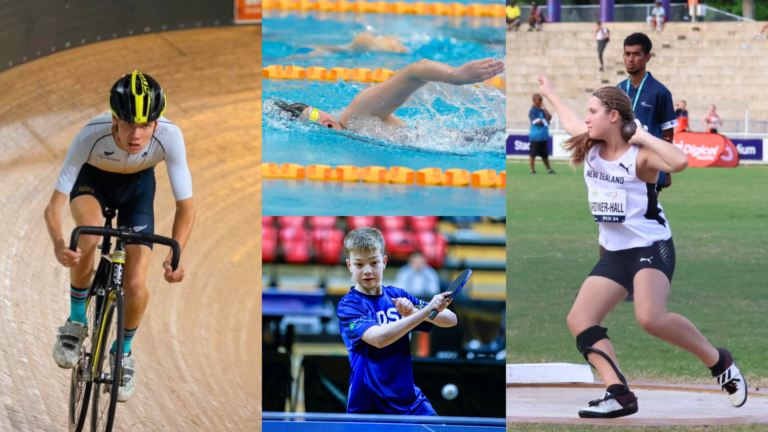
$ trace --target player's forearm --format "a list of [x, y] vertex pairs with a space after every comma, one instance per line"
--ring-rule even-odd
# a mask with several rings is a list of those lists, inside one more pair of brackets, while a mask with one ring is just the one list
[[427, 321], [431, 322], [435, 325], [443, 328], [452, 327], [457, 324], [457, 317], [451, 310], [445, 309], [436, 316], [434, 320], [427, 318]]
[[423, 59], [406, 67], [409, 76], [418, 80], [426, 82], [442, 82], [452, 84], [454, 84], [454, 80], [451, 73], [455, 68], [443, 63], [430, 60]]
[[[195, 218], [195, 207], [193, 201], [193, 197], [177, 202], [176, 207], [177, 205], [172, 232], [172, 238], [178, 242], [180, 247], [180, 251], [183, 252], [193, 229]], [[168, 255], [167, 260], [171, 260], [172, 256], [172, 250]]]
[[378, 348], [383, 348], [395, 342], [404, 336], [428, 317], [429, 310], [424, 309], [418, 311], [411, 315], [403, 318], [394, 322], [372, 327], [365, 333], [363, 339], [368, 343]]
[[553, 92], [546, 96], [552, 105], [554, 110], [558, 115], [566, 131], [569, 135], [574, 136], [587, 132], [586, 124], [579, 117], [555, 92]]
[[641, 144], [647, 147], [659, 156], [662, 161], [669, 166], [669, 173], [675, 173], [683, 171], [688, 166], [688, 159], [684, 152], [676, 146], [672, 145], [660, 139], [655, 137], [649, 133], [645, 132], [639, 137]]
[[55, 195], [61, 192], [55, 191], [53, 196], [44, 211], [44, 217], [48, 233], [51, 240], [55, 247], [59, 244], [66, 244], [63, 238], [63, 234], [61, 218], [61, 212], [63, 205], [63, 201]]

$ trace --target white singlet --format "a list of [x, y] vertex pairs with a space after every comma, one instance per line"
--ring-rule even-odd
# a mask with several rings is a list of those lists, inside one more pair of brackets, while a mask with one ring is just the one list
[[159, 118], [157, 128], [147, 146], [138, 154], [132, 155], [118, 147], [112, 135], [112, 114], [104, 113], [90, 121], [75, 137], [69, 149], [55, 189], [65, 194], [70, 194], [79, 172], [84, 164], [87, 163], [101, 170], [112, 173], [131, 174], [153, 167], [164, 160], [175, 200], [179, 201], [192, 197], [192, 186], [191, 175], [187, 166], [184, 140], [180, 129], [164, 117]]
[[616, 161], [604, 161], [599, 154], [601, 145], [596, 145], [588, 151], [584, 166], [584, 176], [590, 198], [590, 207], [596, 220], [615, 220], [616, 222], [599, 221], [599, 244], [609, 251], [615, 251], [650, 246], [657, 241], [670, 239], [672, 235], [669, 224], [657, 199], [656, 186], [645, 182], [636, 177], [637, 156], [641, 146], [633, 145]]

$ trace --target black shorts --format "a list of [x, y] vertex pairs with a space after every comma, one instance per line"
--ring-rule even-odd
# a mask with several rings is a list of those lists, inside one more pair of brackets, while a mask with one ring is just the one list
[[671, 283], [675, 266], [675, 250], [672, 238], [668, 240], [657, 241], [650, 246], [617, 251], [606, 251], [604, 255], [593, 269], [589, 276], [601, 276], [609, 279], [623, 286], [631, 294], [635, 293], [633, 281], [636, 274], [643, 269], [650, 268], [662, 271]]
[[[154, 212], [153, 205], [156, 188], [154, 167], [132, 174], [126, 174], [112, 173], [101, 170], [89, 164], [85, 164], [80, 171], [70, 194], [70, 202], [78, 196], [91, 195], [97, 199], [103, 211], [107, 208], [117, 210], [117, 227], [131, 228], [135, 232], [141, 232], [154, 234]], [[152, 249], [152, 243], [130, 240], [125, 244], [144, 244]]]
[[548, 142], [546, 141], [531, 141], [530, 143], [529, 156], [535, 158], [537, 155], [543, 159], [548, 159], [548, 150], [547, 146]]

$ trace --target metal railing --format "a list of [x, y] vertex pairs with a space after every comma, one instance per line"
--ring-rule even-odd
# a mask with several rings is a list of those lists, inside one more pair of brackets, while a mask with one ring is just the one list
[[[600, 4], [593, 5], [562, 5], [561, 10], [561, 22], [595, 22], [600, 20]], [[642, 4], [614, 5], [614, 22], [645, 22], [650, 15], [654, 4]], [[708, 22], [739, 21], [754, 22], [754, 20], [742, 17], [705, 5], [700, 5], [699, 14], [696, 18], [696, 22]], [[686, 3], [673, 3], [670, 7], [668, 21], [673, 22], [690, 21], [689, 10]], [[525, 22], [530, 14], [530, 6], [519, 6], [521, 13], [521, 21]], [[542, 6], [542, 10], [547, 8]]]
[[[745, 116], [743, 120], [724, 120], [723, 125], [718, 128], [718, 132], [725, 135], [742, 138], [749, 137], [759, 137], [763, 138], [768, 137], [768, 120], [751, 120], [749, 117], [749, 111], [745, 109]], [[530, 126], [528, 121], [511, 121], [507, 118], [507, 131], [522, 134], [527, 134]], [[565, 130], [561, 128], [558, 116], [555, 114], [552, 119], [550, 129], [550, 135], [559, 134], [566, 134]], [[693, 132], [706, 132], [706, 127], [702, 125], [698, 119], [691, 118], [689, 121], [689, 130]]]

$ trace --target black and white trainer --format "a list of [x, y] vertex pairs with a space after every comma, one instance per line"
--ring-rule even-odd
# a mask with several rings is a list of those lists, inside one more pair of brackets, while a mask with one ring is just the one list
[[725, 361], [726, 371], [716, 377], [718, 384], [723, 390], [727, 392], [730, 400], [734, 407], [742, 407], [746, 402], [748, 394], [747, 383], [745, 379], [739, 370], [730, 352], [724, 348], [719, 350], [725, 355], [726, 363]]
[[617, 395], [606, 392], [601, 399], [590, 401], [587, 408], [579, 411], [578, 415], [582, 418], [615, 418], [627, 416], [634, 414], [638, 412], [638, 405], [637, 398], [633, 392], [629, 391], [621, 395]]

